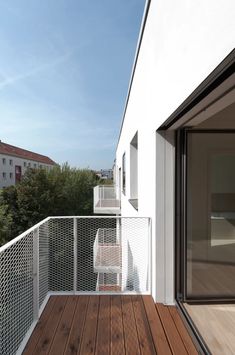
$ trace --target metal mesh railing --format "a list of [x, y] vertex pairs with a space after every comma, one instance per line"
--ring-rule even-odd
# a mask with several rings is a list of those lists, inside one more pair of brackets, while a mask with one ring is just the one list
[[33, 234], [31, 231], [22, 239], [18, 241], [2, 252], [0, 254], [0, 337], [0, 355], [8, 355], [15, 354], [20, 344], [23, 340], [34, 319], [33, 304], [33, 287]]
[[41, 306], [44, 300], [47, 295], [49, 288], [49, 236], [49, 223], [47, 220], [46, 222], [42, 224], [39, 228], [39, 307]]
[[150, 293], [150, 220], [146, 218], [100, 217], [51, 217], [43, 221], [11, 242], [0, 248], [0, 347], [0, 355], [14, 355], [30, 329], [37, 320], [49, 294], [62, 292], [71, 293], [105, 293], [109, 292], [122, 293]]

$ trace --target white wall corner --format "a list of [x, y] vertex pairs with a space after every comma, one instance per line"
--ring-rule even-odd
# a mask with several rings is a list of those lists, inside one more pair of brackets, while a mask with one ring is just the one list
[[175, 167], [174, 169], [175, 159], [174, 132], [157, 132], [156, 135], [156, 216], [155, 239], [156, 257], [156, 262], [154, 266], [156, 271], [156, 301], [168, 304], [175, 304], [174, 289], [174, 202]]

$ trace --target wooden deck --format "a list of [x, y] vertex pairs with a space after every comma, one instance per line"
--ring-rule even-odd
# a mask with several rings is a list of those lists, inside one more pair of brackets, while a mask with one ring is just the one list
[[121, 296], [117, 295], [111, 296], [54, 296], [50, 298], [30, 339], [23, 353], [24, 355], [43, 354], [52, 354], [56, 355], [65, 354], [98, 354], [102, 355], [111, 354], [115, 355], [132, 354], [156, 354], [167, 355], [169, 354], [180, 355], [188, 354], [193, 355], [197, 353], [192, 341], [175, 307], [168, 307], [161, 304], [155, 305], [151, 296]]

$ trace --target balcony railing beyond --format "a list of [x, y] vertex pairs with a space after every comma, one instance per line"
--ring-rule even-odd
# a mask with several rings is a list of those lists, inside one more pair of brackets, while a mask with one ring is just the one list
[[94, 188], [94, 192], [93, 196], [94, 200], [94, 212], [97, 213], [120, 213], [120, 200], [117, 196], [116, 186], [112, 185], [99, 185], [95, 187]]

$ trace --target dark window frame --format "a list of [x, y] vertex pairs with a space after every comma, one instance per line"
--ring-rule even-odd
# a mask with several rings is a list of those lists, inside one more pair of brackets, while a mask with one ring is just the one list
[[124, 152], [122, 158], [122, 192], [125, 196], [126, 194], [126, 152]]

